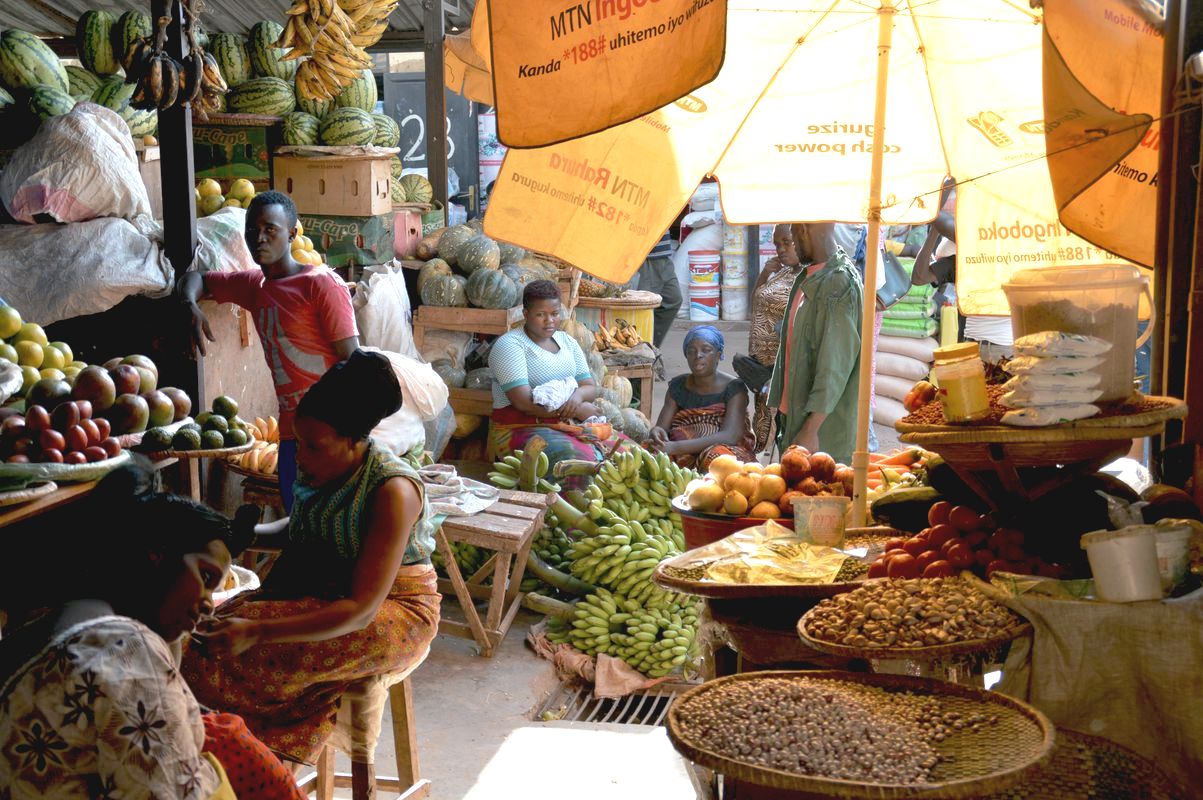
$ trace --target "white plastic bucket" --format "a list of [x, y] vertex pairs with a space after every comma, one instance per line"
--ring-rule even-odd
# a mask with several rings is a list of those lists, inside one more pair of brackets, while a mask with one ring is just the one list
[[747, 286], [741, 286], [731, 287], [724, 285], [721, 290], [721, 310], [723, 319], [737, 321], [746, 320], [748, 312], [747, 293]]
[[724, 221], [723, 226], [723, 250], [724, 254], [746, 254], [748, 246], [747, 226], [738, 225], [730, 225]]
[[746, 287], [748, 275], [747, 266], [747, 253], [735, 255], [724, 253], [722, 260], [722, 286], [727, 287]]
[[1191, 528], [1185, 525], [1175, 526], [1156, 525], [1155, 542], [1159, 571], [1161, 576], [1163, 593], [1169, 594], [1186, 576], [1190, 561], [1190, 544], [1193, 533]]
[[716, 288], [720, 285], [721, 277], [721, 257], [718, 250], [690, 250], [689, 255], [690, 287]]
[[1086, 550], [1098, 597], [1104, 601], [1122, 603], [1161, 599], [1163, 595], [1156, 544], [1156, 529], [1149, 525], [1135, 525], [1112, 531], [1103, 530], [1084, 534], [1079, 543]]
[[689, 316], [691, 321], [717, 321], [720, 317], [720, 299], [721, 291], [719, 287], [709, 288], [690, 286]]
[[[1153, 304], [1148, 280], [1135, 267], [1121, 265], [1078, 266], [1019, 270], [1003, 288], [1009, 302], [1014, 337], [1051, 330], [1095, 336], [1112, 343], [1112, 347], [1099, 371], [1103, 392], [1100, 402], [1119, 402], [1128, 399], [1134, 391], [1135, 350], [1146, 342], [1152, 331], [1151, 324], [1138, 339], [1138, 320]], [[1141, 295], [1147, 299], [1147, 306], [1142, 310]]]
[[838, 548], [843, 546], [844, 540], [846, 519], [851, 503], [851, 499], [843, 496], [801, 496], [793, 499], [795, 533], [799, 537], [813, 544]]

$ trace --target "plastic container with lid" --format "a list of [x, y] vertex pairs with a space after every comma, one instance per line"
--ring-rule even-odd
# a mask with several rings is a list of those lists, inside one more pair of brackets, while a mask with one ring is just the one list
[[1156, 528], [1150, 525], [1136, 525], [1114, 530], [1102, 530], [1084, 534], [1079, 542], [1086, 551], [1098, 597], [1107, 602], [1133, 602], [1159, 599], [1163, 597], [1162, 579], [1158, 564], [1156, 544]]
[[[1135, 352], [1151, 335], [1152, 325], [1138, 339], [1138, 320], [1148, 316], [1153, 303], [1148, 280], [1136, 267], [1121, 265], [1058, 267], [1019, 270], [1003, 288], [1010, 305], [1014, 338], [1044, 331], [1060, 331], [1099, 337], [1111, 343], [1112, 347], [1099, 371], [1102, 378], [1103, 393], [1098, 402], [1123, 402], [1134, 393]], [[1148, 300], [1141, 303], [1142, 295]]]
[[984, 366], [980, 358], [979, 345], [975, 342], [966, 342], [945, 347], [936, 348], [933, 353], [935, 362], [931, 372], [938, 386], [938, 396], [943, 406], [944, 417], [948, 422], [961, 423], [978, 421], [988, 416], [990, 409], [987, 392]]

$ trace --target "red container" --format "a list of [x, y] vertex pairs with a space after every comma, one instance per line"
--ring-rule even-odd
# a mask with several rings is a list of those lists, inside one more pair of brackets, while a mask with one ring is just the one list
[[681, 517], [686, 549], [693, 549], [712, 543], [738, 531], [764, 524], [767, 520], [756, 518], [746, 518], [700, 512], [689, 509], [683, 498], [675, 498], [672, 505]]
[[400, 210], [395, 213], [394, 236], [394, 250], [396, 258], [411, 259], [415, 257], [417, 246], [422, 237], [422, 221], [419, 212], [412, 210]]

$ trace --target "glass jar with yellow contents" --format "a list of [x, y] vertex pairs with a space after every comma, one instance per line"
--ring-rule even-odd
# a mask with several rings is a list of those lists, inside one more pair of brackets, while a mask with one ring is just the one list
[[988, 417], [990, 409], [983, 363], [980, 358], [979, 345], [975, 342], [965, 342], [935, 349], [934, 354], [935, 362], [931, 372], [939, 386], [938, 396], [942, 403], [944, 416], [947, 421], [953, 423], [969, 423], [979, 421]]

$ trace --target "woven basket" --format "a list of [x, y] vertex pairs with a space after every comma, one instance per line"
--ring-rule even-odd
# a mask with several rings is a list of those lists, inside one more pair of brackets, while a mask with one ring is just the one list
[[216, 458], [223, 459], [233, 455], [247, 452], [253, 448], [253, 441], [249, 441], [245, 444], [235, 447], [229, 447], [217, 449], [180, 451], [174, 450], [161, 451], [145, 454], [153, 461], [161, 461], [169, 458], [184, 459]]
[[906, 421], [910, 417], [904, 417], [895, 423], [896, 430], [901, 433], [976, 432], [991, 432], [1042, 431], [1051, 432], [1106, 428], [1132, 429], [1164, 424], [1167, 420], [1185, 418], [1188, 410], [1184, 402], [1173, 397], [1144, 396], [1142, 401], [1158, 404], [1159, 407], [1135, 414], [1108, 414], [1104, 411], [1102, 415], [1044, 428], [1028, 429], [997, 425], [936, 425], [924, 423], [910, 423]]
[[582, 307], [606, 308], [615, 309], [630, 308], [637, 309], [656, 308], [660, 306], [662, 299], [660, 295], [652, 292], [635, 290], [627, 290], [621, 296], [604, 298], [586, 297], [579, 297], [578, 305]]
[[[1107, 463], [1129, 452], [1133, 438], [1141, 438], [1161, 432], [1158, 428], [1131, 438], [1063, 441], [1059, 442], [932, 442], [927, 437], [940, 437], [940, 434], [904, 434], [899, 440], [911, 444], [921, 444], [936, 450], [945, 461], [961, 469], [991, 471], [999, 464], [1014, 468], [1035, 467], [1050, 467], [1087, 462]], [[922, 438], [922, 443], [916, 440]]]
[[[892, 800], [900, 798], [978, 798], [987, 793], [1008, 790], [1049, 757], [1054, 742], [1054, 728], [1047, 718], [1035, 709], [1008, 696], [958, 684], [900, 675], [850, 673], [834, 671], [765, 671], [735, 675], [702, 684], [677, 698], [667, 716], [667, 733], [675, 748], [690, 760], [722, 774], [763, 786], [838, 798], [864, 798], [868, 800]], [[772, 678], [789, 678], [866, 685], [936, 698], [944, 711], [955, 711], [965, 715], [985, 713], [999, 718], [997, 723], [978, 733], [959, 732], [933, 745], [944, 759], [933, 770], [934, 783], [909, 785], [865, 783], [798, 774], [753, 765], [692, 742], [681, 728], [680, 713], [691, 700], [731, 681], [760, 681]]]

